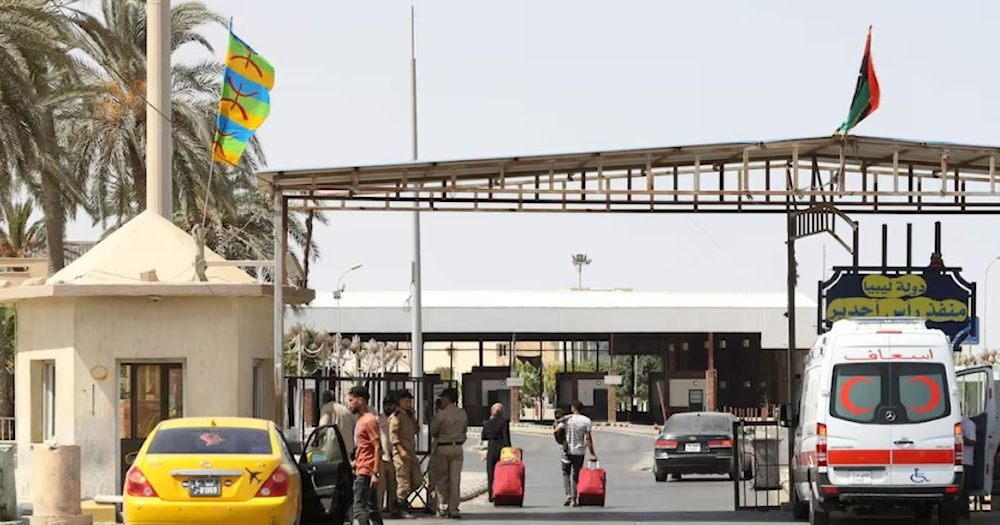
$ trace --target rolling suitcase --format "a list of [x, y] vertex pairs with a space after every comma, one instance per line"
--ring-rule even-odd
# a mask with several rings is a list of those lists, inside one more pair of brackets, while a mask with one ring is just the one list
[[589, 461], [585, 468], [581, 469], [577, 486], [577, 501], [580, 506], [604, 506], [606, 495], [606, 473], [604, 469], [600, 468], [599, 463], [594, 462], [592, 468]]
[[523, 452], [521, 448], [517, 447], [505, 447], [501, 449], [500, 456], [500, 461], [515, 460], [522, 461]]
[[492, 490], [492, 495], [494, 506], [523, 506], [525, 479], [525, 470], [524, 463], [518, 460], [499, 461], [495, 466]]

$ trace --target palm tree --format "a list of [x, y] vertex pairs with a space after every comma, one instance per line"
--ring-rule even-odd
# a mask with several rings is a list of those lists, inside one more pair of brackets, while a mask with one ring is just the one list
[[45, 251], [45, 227], [44, 220], [31, 221], [34, 210], [34, 204], [30, 198], [20, 202], [4, 201], [0, 208], [4, 228], [0, 230], [0, 257], [30, 257], [38, 255]]
[[[82, 34], [82, 49], [95, 65], [83, 74], [86, 87], [83, 97], [84, 111], [67, 123], [75, 139], [72, 145], [75, 172], [88, 178], [90, 199], [86, 207], [97, 223], [119, 225], [145, 209], [146, 176], [145, 155], [146, 103], [146, 25], [145, 2], [140, 0], [102, 0], [102, 20], [78, 10], [73, 14]], [[210, 150], [223, 66], [217, 59], [194, 64], [175, 63], [172, 67], [172, 98], [173, 178], [178, 214], [197, 215], [203, 204], [209, 171], [214, 169], [218, 175], [212, 181], [213, 206], [232, 207], [230, 196], [234, 178], [251, 176], [263, 158], [256, 140], [249, 146], [238, 169], [227, 169], [211, 165]], [[213, 24], [224, 25], [224, 19], [199, 1], [174, 4], [171, 11], [172, 53], [190, 42], [210, 53], [215, 51], [199, 30]]]
[[[96, 65], [85, 72], [84, 108], [74, 116], [66, 115], [68, 134], [74, 138], [72, 145], [75, 179], [88, 178], [90, 199], [86, 206], [96, 222], [117, 227], [145, 208], [146, 175], [145, 166], [145, 41], [146, 27], [145, 2], [140, 0], [102, 0], [103, 21], [79, 11], [73, 14], [83, 36], [82, 48]], [[269, 202], [256, 191], [254, 172], [266, 162], [258, 140], [252, 139], [237, 168], [211, 162], [211, 147], [224, 67], [219, 60], [207, 60], [196, 64], [172, 63], [173, 183], [176, 207], [174, 222], [189, 231], [198, 223], [206, 226], [206, 245], [228, 259], [264, 259], [273, 257], [273, 216]], [[176, 4], [171, 9], [172, 52], [191, 42], [212, 54], [215, 50], [198, 31], [207, 26], [224, 23], [224, 17], [209, 10], [200, 1]], [[293, 241], [300, 247], [306, 261], [318, 259], [318, 249], [311, 239], [312, 219], [305, 228], [297, 215], [289, 219], [289, 231]], [[318, 214], [313, 218], [325, 224], [326, 218]]]
[[14, 0], [0, 3], [0, 82], [0, 199], [9, 198], [16, 187], [23, 185], [40, 200], [45, 214], [50, 252], [55, 254], [50, 261], [56, 271], [62, 266], [62, 243], [67, 213], [66, 197], [72, 185], [60, 180], [59, 165], [62, 158], [54, 129], [52, 88], [71, 72], [73, 59], [68, 52], [68, 28], [59, 3], [49, 0]]

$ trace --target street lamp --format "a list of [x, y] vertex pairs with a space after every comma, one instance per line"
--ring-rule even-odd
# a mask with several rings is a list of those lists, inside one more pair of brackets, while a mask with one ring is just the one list
[[335, 348], [338, 353], [335, 369], [335, 373], [340, 376], [340, 356], [339, 354], [343, 337], [341, 330], [341, 314], [340, 301], [346, 286], [343, 282], [344, 278], [350, 273], [361, 268], [364, 264], [358, 263], [343, 272], [338, 279], [336, 288], [333, 293], [333, 297], [336, 301], [337, 319], [337, 334]]
[[578, 289], [582, 290], [582, 272], [583, 266], [591, 264], [591, 259], [585, 254], [573, 254], [572, 257], [572, 264], [577, 268], [578, 276]]
[[988, 324], [987, 310], [988, 306], [988, 279], [990, 270], [994, 263], [1000, 260], [1000, 256], [996, 257], [988, 264], [984, 274], [983, 287], [983, 315], [980, 320], [982, 337], [981, 342], [983, 349], [988, 348], [986, 338], [986, 328]]

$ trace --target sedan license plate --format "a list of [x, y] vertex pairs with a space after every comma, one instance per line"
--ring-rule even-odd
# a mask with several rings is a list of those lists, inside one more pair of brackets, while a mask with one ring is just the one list
[[219, 478], [193, 478], [188, 480], [189, 497], [206, 497], [221, 496], [221, 486]]
[[685, 445], [685, 452], [699, 452], [701, 451], [701, 447], [699, 443], [688, 443], [686, 444]]
[[868, 471], [853, 471], [849, 473], [850, 484], [855, 485], [872, 485], [872, 472]]

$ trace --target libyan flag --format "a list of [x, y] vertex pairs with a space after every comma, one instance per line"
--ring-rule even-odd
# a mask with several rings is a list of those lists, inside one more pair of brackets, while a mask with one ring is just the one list
[[868, 32], [864, 53], [855, 91], [847, 119], [842, 123], [837, 132], [843, 134], [848, 132], [855, 126], [871, 114], [878, 108], [880, 99], [880, 91], [870, 51], [871, 41], [871, 25]]

